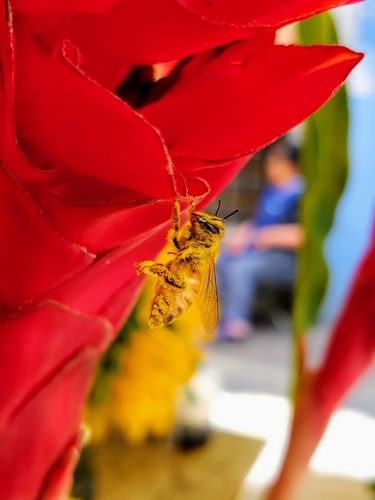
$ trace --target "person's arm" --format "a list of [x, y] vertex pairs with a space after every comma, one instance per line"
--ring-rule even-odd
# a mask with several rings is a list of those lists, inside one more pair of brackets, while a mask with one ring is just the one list
[[256, 248], [261, 249], [276, 248], [292, 250], [298, 249], [303, 241], [303, 230], [300, 224], [297, 223], [293, 224], [288, 224], [272, 225], [259, 228], [256, 232], [253, 243]]

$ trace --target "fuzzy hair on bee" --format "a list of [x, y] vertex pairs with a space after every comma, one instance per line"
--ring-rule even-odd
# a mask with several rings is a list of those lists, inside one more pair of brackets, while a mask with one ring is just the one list
[[158, 278], [154, 297], [152, 301], [149, 322], [150, 328], [157, 328], [170, 324], [195, 302], [198, 308], [203, 325], [208, 333], [212, 333], [217, 327], [219, 316], [219, 304], [216, 281], [215, 262], [219, 254], [220, 246], [220, 241], [224, 236], [224, 220], [233, 215], [236, 211], [223, 218], [217, 216], [220, 205], [220, 201], [215, 216], [196, 211], [194, 203], [191, 201], [190, 216], [188, 222], [180, 228], [180, 204], [175, 200], [171, 220], [171, 228], [168, 232], [167, 238], [169, 249], [169, 253], [174, 256], [165, 264], [158, 263], [151, 260], [135, 263], [138, 275], [143, 273]]

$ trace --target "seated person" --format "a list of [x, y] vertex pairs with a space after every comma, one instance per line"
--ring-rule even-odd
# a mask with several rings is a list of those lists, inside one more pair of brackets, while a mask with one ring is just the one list
[[253, 221], [246, 221], [237, 228], [229, 241], [224, 243], [222, 251], [217, 262], [217, 276], [219, 296], [221, 305], [221, 316], [218, 334], [222, 339], [235, 339], [246, 338], [252, 332], [251, 311], [258, 285], [285, 286], [292, 288], [295, 279], [296, 251], [302, 241], [302, 229], [298, 221], [298, 212], [299, 200], [303, 190], [303, 181], [298, 174], [297, 151], [295, 147], [289, 145], [284, 138], [270, 147], [265, 164], [265, 170], [268, 186], [261, 195]]

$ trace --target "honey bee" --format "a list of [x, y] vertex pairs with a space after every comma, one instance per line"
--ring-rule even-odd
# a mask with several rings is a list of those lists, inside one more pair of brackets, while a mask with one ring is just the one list
[[214, 216], [201, 212], [197, 212], [192, 201], [189, 220], [181, 229], [180, 224], [180, 205], [176, 200], [172, 211], [171, 228], [168, 232], [167, 240], [173, 257], [166, 265], [149, 260], [135, 264], [138, 276], [143, 273], [158, 278], [155, 295], [152, 301], [149, 322], [150, 328], [157, 328], [170, 324], [195, 302], [196, 302], [204, 328], [210, 334], [216, 329], [219, 317], [219, 304], [216, 281], [215, 262], [218, 256], [220, 247], [220, 239], [224, 237], [224, 226], [223, 221], [238, 212], [238, 209], [222, 219], [217, 216], [220, 206], [220, 202]]

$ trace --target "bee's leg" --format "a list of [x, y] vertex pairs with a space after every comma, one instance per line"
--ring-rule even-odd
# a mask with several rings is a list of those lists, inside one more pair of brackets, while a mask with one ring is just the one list
[[172, 228], [176, 234], [179, 230], [180, 228], [180, 207], [179, 202], [175, 201], [174, 206], [172, 211], [171, 224]]
[[163, 280], [166, 283], [180, 289], [185, 289], [187, 285], [187, 281], [182, 277], [178, 275], [172, 273], [162, 264], [151, 261], [145, 261], [140, 263], [135, 263], [135, 265], [138, 269], [137, 270], [137, 274], [139, 275], [143, 273], [147, 275], [153, 276]]
[[171, 245], [175, 246], [176, 249], [179, 250], [181, 249], [181, 245], [178, 238], [178, 234], [180, 229], [180, 206], [179, 204], [176, 200], [172, 211], [171, 223], [171, 227], [172, 226], [168, 234], [168, 241], [169, 241]]
[[179, 250], [181, 247], [178, 238], [178, 234], [180, 227], [180, 207], [179, 202], [175, 201], [172, 213], [172, 220], [171, 218], [172, 229], [171, 234], [172, 232], [172, 241], [175, 247]]

